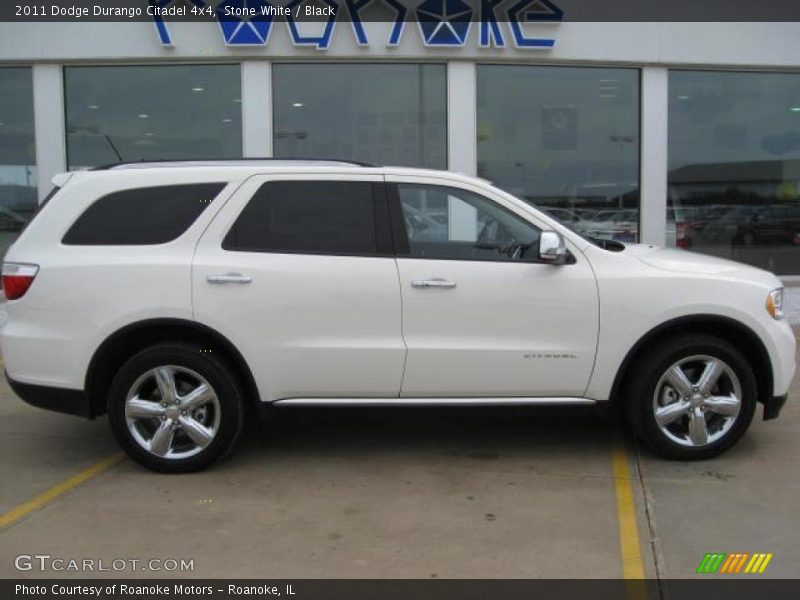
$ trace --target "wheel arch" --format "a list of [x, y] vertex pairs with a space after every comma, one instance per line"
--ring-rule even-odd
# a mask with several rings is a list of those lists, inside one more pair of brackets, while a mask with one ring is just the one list
[[758, 335], [746, 325], [729, 317], [707, 314], [699, 314], [676, 318], [665, 322], [655, 327], [646, 333], [632, 346], [619, 367], [611, 389], [610, 400], [615, 401], [618, 397], [632, 364], [652, 345], [664, 339], [683, 332], [704, 333], [726, 340], [737, 348], [745, 357], [752, 367], [757, 381], [758, 401], [764, 403], [772, 399], [773, 385], [773, 370], [768, 351]]
[[174, 318], [160, 318], [140, 321], [129, 324], [109, 335], [96, 349], [89, 363], [86, 376], [84, 389], [89, 401], [90, 417], [95, 417], [107, 413], [107, 391], [115, 374], [126, 360], [143, 349], [159, 342], [176, 341], [195, 343], [220, 354], [236, 373], [252, 406], [258, 405], [259, 393], [252, 372], [244, 358], [234, 345], [222, 334], [210, 327], [194, 321]]

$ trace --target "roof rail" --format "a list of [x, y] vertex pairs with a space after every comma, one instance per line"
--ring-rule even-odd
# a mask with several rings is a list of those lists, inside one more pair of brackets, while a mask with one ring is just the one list
[[123, 161], [97, 166], [90, 169], [92, 171], [103, 171], [130, 165], [137, 165], [144, 166], [150, 164], [177, 163], [223, 163], [227, 164], [236, 163], [261, 162], [323, 162], [345, 164], [362, 167], [377, 167], [380, 165], [358, 161], [332, 158], [302, 157], [273, 157], [253, 158], [249, 157], [247, 158], [211, 158], [163, 159], [144, 159], [133, 161]]

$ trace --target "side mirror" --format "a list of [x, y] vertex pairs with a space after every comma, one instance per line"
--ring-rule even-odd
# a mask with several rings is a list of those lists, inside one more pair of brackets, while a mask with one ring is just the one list
[[568, 258], [566, 245], [562, 236], [558, 233], [554, 231], [543, 231], [540, 236], [539, 251], [539, 257], [540, 261], [555, 265], [565, 264]]

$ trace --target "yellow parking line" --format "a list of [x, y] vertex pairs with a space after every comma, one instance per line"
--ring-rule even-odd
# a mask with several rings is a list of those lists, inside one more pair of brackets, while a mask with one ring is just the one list
[[619, 441], [615, 447], [613, 454], [613, 463], [618, 519], [620, 545], [623, 575], [623, 579], [644, 579], [645, 575], [640, 546], [634, 497], [631, 483], [632, 477], [629, 467], [627, 454]]
[[5, 513], [0, 516], [0, 529], [7, 527], [35, 511], [49, 504], [59, 497], [69, 492], [100, 474], [119, 462], [124, 458], [124, 454], [117, 453], [83, 470], [64, 481], [56, 485]]

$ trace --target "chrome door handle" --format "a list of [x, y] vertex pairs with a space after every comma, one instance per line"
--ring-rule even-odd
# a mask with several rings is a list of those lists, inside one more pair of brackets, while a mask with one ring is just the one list
[[419, 288], [428, 288], [432, 287], [441, 288], [456, 288], [456, 282], [450, 281], [446, 279], [440, 278], [430, 278], [432, 279], [418, 280], [413, 280], [411, 283], [412, 287]]
[[227, 284], [231, 283], [238, 284], [247, 284], [251, 283], [252, 279], [251, 277], [237, 273], [229, 273], [222, 275], [211, 275], [207, 276], [207, 281], [212, 284]]

